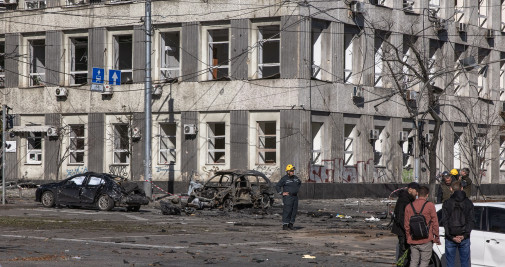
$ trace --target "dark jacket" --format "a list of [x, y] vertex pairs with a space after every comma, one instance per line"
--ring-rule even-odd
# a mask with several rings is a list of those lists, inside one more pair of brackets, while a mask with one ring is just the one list
[[[446, 185], [442, 177], [442, 180], [439, 185], [437, 189], [437, 202], [435, 203], [442, 203], [449, 199], [452, 193], [452, 192], [450, 189], [450, 185]], [[457, 180], [453, 176], [451, 182], [451, 183]]]
[[289, 192], [291, 196], [292, 195], [296, 195], [298, 192], [301, 185], [301, 181], [296, 175], [290, 176], [285, 174], [275, 186], [276, 190], [280, 195], [284, 192]]
[[402, 190], [397, 194], [399, 195], [395, 206], [394, 212], [393, 223], [391, 232], [399, 236], [405, 236], [404, 220], [404, 216], [405, 208], [413, 200], [411, 196], [408, 192], [407, 190]]
[[443, 203], [442, 210], [442, 224], [445, 230], [445, 238], [452, 240], [453, 236], [450, 235], [450, 231], [448, 223], [449, 217], [450, 219], [451, 212], [454, 208], [456, 202], [460, 202], [463, 209], [463, 213], [466, 215], [465, 218], [466, 224], [465, 231], [463, 235], [465, 239], [470, 238], [470, 233], [474, 226], [474, 206], [472, 202], [466, 196], [465, 191], [455, 191], [448, 200]]
[[472, 180], [471, 179], [468, 174], [465, 176], [461, 176], [461, 183], [463, 187], [463, 191], [464, 191], [467, 197], [471, 197]]

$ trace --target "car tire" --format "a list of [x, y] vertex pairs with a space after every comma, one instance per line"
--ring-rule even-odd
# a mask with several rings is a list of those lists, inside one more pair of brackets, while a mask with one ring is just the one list
[[431, 255], [430, 261], [428, 266], [431, 267], [442, 267], [442, 264], [438, 256], [435, 252], [432, 252], [432, 257]]
[[98, 199], [97, 204], [98, 209], [102, 211], [108, 211], [112, 210], [114, 206], [114, 202], [109, 196], [104, 194], [105, 195], [101, 195]]
[[222, 205], [223, 209], [224, 210], [229, 212], [233, 211], [234, 206], [233, 201], [230, 197], [226, 197], [228, 198], [225, 198]]
[[269, 196], [271, 195], [267, 194], [263, 194], [262, 196], [262, 200], [261, 207], [263, 209], [267, 209], [273, 206], [274, 199]]
[[128, 212], [138, 212], [140, 210], [140, 206], [127, 206], [126, 209]]
[[50, 191], [46, 191], [42, 194], [41, 198], [41, 202], [44, 207], [54, 207], [55, 205], [55, 200], [54, 193]]

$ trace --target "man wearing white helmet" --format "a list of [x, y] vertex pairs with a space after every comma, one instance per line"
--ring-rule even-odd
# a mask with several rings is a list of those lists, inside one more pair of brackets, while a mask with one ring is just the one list
[[286, 175], [282, 177], [275, 187], [277, 192], [282, 195], [283, 201], [283, 230], [294, 230], [293, 224], [294, 224], [297, 212], [298, 206], [298, 198], [297, 194], [301, 185], [301, 180], [294, 174], [295, 168], [291, 163], [286, 166]]

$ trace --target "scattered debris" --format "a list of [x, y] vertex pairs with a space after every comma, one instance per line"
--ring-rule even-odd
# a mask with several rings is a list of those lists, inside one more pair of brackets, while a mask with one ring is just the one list
[[381, 220], [379, 218], [375, 218], [374, 216], [369, 217], [371, 218], [366, 218], [365, 221], [376, 222]]
[[310, 255], [306, 254], [305, 256], [304, 254], [302, 258], [305, 259], [314, 259], [317, 257]]

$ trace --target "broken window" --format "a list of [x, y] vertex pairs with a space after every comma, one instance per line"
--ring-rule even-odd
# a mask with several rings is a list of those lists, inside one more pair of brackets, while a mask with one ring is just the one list
[[[132, 52], [133, 44], [132, 35], [118, 35], [114, 37], [114, 68], [121, 71], [121, 84], [127, 84], [133, 82], [132, 76], [133, 72]], [[114, 80], [113, 76], [108, 78]]]
[[415, 142], [414, 137], [409, 134], [410, 129], [404, 129], [404, 131], [400, 132], [400, 135], [405, 135], [407, 139], [401, 140], [403, 159], [403, 166], [405, 169], [409, 169], [413, 167], [413, 156], [414, 140]]
[[488, 8], [488, 1], [486, 0], [478, 0], [478, 10], [479, 26], [485, 28], [487, 28], [488, 14], [487, 16], [488, 12], [487, 10]]
[[175, 164], [176, 160], [176, 135], [177, 125], [174, 123], [160, 123], [159, 142], [159, 164]]
[[456, 22], [465, 22], [464, 16], [465, 14], [465, 8], [464, 4], [465, 0], [455, 0], [455, 18]]
[[346, 166], [353, 165], [355, 164], [354, 149], [353, 150], [355, 135], [356, 137], [355, 125], [348, 124], [344, 124], [344, 165]]
[[42, 160], [42, 133], [40, 132], [30, 132], [28, 133], [27, 142], [27, 163], [30, 164], [40, 164]]
[[323, 153], [322, 149], [322, 145], [323, 139], [322, 140], [323, 123], [319, 122], [312, 122], [312, 128], [311, 126], [312, 134], [312, 164], [315, 165], [322, 165]]
[[385, 138], [383, 134], [384, 133], [383, 128], [384, 127], [375, 127], [377, 128], [371, 130], [370, 137], [372, 143], [374, 154], [374, 164], [377, 166], [384, 166], [384, 163], [382, 159], [383, 154], [385, 145]]
[[453, 151], [454, 159], [454, 163], [453, 167], [460, 170], [461, 166], [462, 155], [461, 148], [462, 144], [461, 143], [462, 141], [460, 137], [462, 136], [462, 133], [455, 132], [454, 135], [454, 142]]
[[225, 164], [225, 144], [226, 140], [225, 129], [225, 122], [216, 122], [214, 123], [207, 123], [207, 140], [208, 145], [207, 147], [208, 153], [207, 164]]
[[499, 161], [500, 171], [505, 171], [505, 136], [500, 136], [500, 140]]
[[454, 54], [455, 62], [455, 68], [453, 84], [454, 86], [454, 95], [462, 96], [469, 93], [466, 87], [467, 83], [466, 82], [466, 74], [463, 68], [470, 67], [466, 64], [462, 63], [467, 55], [466, 51], [469, 46], [457, 44], [455, 46], [455, 56]]
[[46, 1], [44, 0], [25, 0], [25, 9], [39, 9], [46, 8]]
[[312, 71], [312, 77], [318, 79], [322, 79], [322, 64], [323, 42], [323, 30], [328, 28], [328, 24], [326, 22], [313, 20], [312, 23], [312, 67], [311, 65]]
[[280, 78], [280, 30], [279, 25], [271, 25], [269, 26], [258, 26], [258, 44], [259, 48], [258, 59], [258, 78]]
[[478, 63], [480, 67], [479, 71], [478, 69], [477, 86], [478, 96], [484, 98], [489, 98], [489, 91], [487, 77], [488, 71], [488, 67], [487, 63], [489, 59], [490, 50], [486, 49], [483, 49], [479, 48]]
[[437, 15], [441, 7], [440, 4], [440, 0], [429, 0], [429, 9], [433, 10]]
[[344, 83], [353, 83], [354, 59], [353, 61], [354, 47], [354, 41], [356, 37], [356, 33], [351, 31], [346, 28], [346, 31], [344, 35], [344, 48], [345, 48], [343, 64], [344, 66]]
[[406, 11], [410, 11], [410, 12], [414, 11], [414, 7], [415, 1], [413, 0], [403, 0], [403, 10]]
[[374, 85], [376, 87], [383, 87], [383, 68], [384, 44], [384, 38], [386, 38], [385, 34], [379, 33], [375, 35], [374, 41], [375, 45], [374, 68], [374, 76], [375, 74]]
[[84, 163], [85, 135], [85, 129], [83, 124], [76, 125], [70, 125], [69, 146], [69, 156], [71, 164], [80, 163]]
[[229, 29], [217, 29], [215, 30], [208, 30], [208, 56], [209, 72], [208, 79], [215, 80], [229, 77], [229, 63], [230, 65], [229, 56]]
[[5, 56], [6, 58], [5, 51], [5, 42], [0, 42], [0, 88], [3, 88], [5, 85]]
[[114, 124], [113, 127], [114, 132], [113, 133], [113, 164], [128, 164], [130, 158], [129, 147], [128, 124]]
[[166, 81], [176, 79], [180, 76], [180, 37], [179, 32], [165, 32], [161, 34], [161, 51], [163, 51], [161, 57], [161, 79]]
[[257, 160], [258, 164], [276, 164], [276, 145], [277, 141], [276, 136], [276, 121], [266, 121], [264, 122], [257, 122], [257, 132], [258, 140], [257, 149], [258, 153], [257, 156]]
[[71, 38], [70, 41], [71, 45], [70, 80], [70, 85], [79, 84], [83, 84], [87, 83], [88, 71], [88, 37], [79, 37], [77, 38]]
[[39, 86], [44, 85], [45, 79], [45, 40], [29, 40], [29, 48], [30, 70], [30, 75], [29, 73], [30, 81], [30, 86]]

